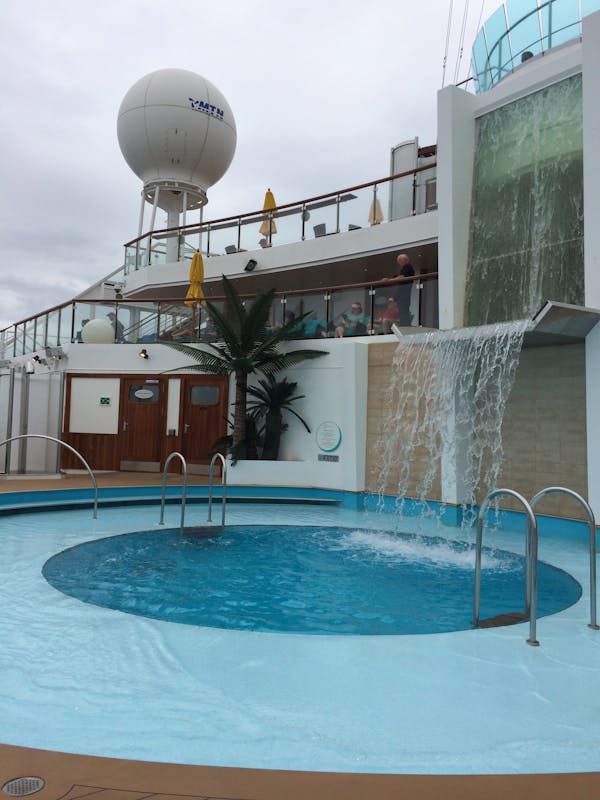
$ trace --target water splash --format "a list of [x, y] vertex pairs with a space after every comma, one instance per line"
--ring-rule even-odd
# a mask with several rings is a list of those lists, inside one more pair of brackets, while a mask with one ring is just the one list
[[397, 511], [402, 514], [407, 497], [416, 498], [422, 516], [433, 516], [437, 513], [428, 502], [453, 495], [463, 508], [463, 519], [469, 523], [470, 509], [496, 486], [503, 460], [501, 428], [506, 403], [513, 385], [525, 331], [529, 325], [528, 319], [478, 327], [403, 336], [395, 354], [386, 401], [384, 421], [378, 445], [377, 482], [380, 509], [385, 495], [395, 494]]
[[[474, 564], [473, 549], [460, 542], [448, 541], [437, 538], [403, 535], [385, 531], [357, 529], [343, 536], [333, 549], [343, 550], [349, 553], [356, 553], [361, 559], [366, 551], [372, 559], [381, 559], [398, 563], [431, 563], [439, 568], [451, 568], [465, 570], [472, 572]], [[518, 557], [497, 556], [495, 552], [486, 548], [482, 554], [482, 565], [484, 569], [493, 569], [497, 571], [507, 571], [514, 570], [518, 561]]]

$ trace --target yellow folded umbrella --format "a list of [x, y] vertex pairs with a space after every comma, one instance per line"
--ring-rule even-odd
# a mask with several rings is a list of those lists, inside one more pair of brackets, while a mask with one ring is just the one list
[[202, 256], [200, 252], [196, 250], [191, 262], [189, 275], [190, 285], [186, 295], [185, 304], [192, 306], [204, 298], [202, 284], [204, 280], [204, 268]]
[[[277, 233], [276, 225], [274, 220], [265, 219], [259, 229], [259, 233], [263, 236], [268, 237], [269, 233], [272, 235]], [[277, 207], [274, 196], [270, 189], [268, 189], [265, 195], [263, 206], [263, 211], [267, 212], [270, 211], [275, 211]]]
[[381, 202], [377, 199], [372, 202], [370, 209], [368, 220], [370, 225], [380, 224], [384, 219], [380, 203]]

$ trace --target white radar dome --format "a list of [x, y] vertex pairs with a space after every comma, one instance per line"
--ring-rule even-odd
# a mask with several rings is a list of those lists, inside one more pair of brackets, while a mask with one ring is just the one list
[[153, 200], [155, 189], [159, 188], [158, 205], [168, 211], [181, 211], [183, 207], [183, 193], [186, 193], [186, 208], [190, 210], [206, 204], [206, 190], [224, 175], [233, 158], [237, 138], [235, 121], [230, 106], [222, 93], [207, 79], [190, 71], [179, 69], [163, 69], [151, 73], [138, 80], [126, 94], [119, 109], [117, 130], [119, 145], [125, 159], [132, 170], [144, 182], [144, 194], [149, 201]]

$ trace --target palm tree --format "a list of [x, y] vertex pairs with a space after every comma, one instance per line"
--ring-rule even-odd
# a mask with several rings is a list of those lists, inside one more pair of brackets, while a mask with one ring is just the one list
[[246, 437], [246, 406], [248, 375], [259, 371], [268, 377], [308, 359], [313, 359], [327, 355], [326, 351], [307, 349], [302, 349], [284, 353], [279, 350], [279, 345], [298, 336], [298, 325], [306, 316], [297, 317], [273, 332], [267, 329], [271, 308], [275, 292], [274, 288], [257, 296], [247, 310], [232, 282], [222, 275], [225, 303], [223, 314], [210, 300], [203, 301], [217, 333], [218, 341], [208, 345], [211, 351], [195, 348], [181, 343], [163, 342], [189, 357], [195, 363], [185, 368], [220, 375], [235, 374], [235, 386], [234, 421], [232, 446], [237, 449]]
[[261, 459], [266, 460], [274, 460], [278, 458], [281, 434], [287, 429], [287, 424], [283, 423], [282, 411], [287, 411], [295, 416], [310, 434], [310, 428], [304, 419], [291, 407], [291, 403], [304, 397], [306, 395], [296, 395], [297, 382], [290, 382], [285, 378], [278, 382], [274, 376], [269, 376], [265, 379], [258, 379], [258, 386], [249, 386], [246, 392], [254, 398], [249, 407], [250, 414], [256, 419], [265, 416], [264, 441]]

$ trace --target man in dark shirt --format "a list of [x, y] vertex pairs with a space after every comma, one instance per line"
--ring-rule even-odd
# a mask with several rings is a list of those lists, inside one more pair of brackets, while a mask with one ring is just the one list
[[[412, 321], [412, 316], [410, 312], [410, 302], [411, 298], [412, 282], [408, 282], [396, 285], [396, 301], [399, 312], [399, 317], [398, 326], [410, 326]], [[415, 270], [410, 261], [410, 257], [404, 253], [397, 255], [396, 262], [400, 270], [395, 277], [411, 277], [415, 275]]]

